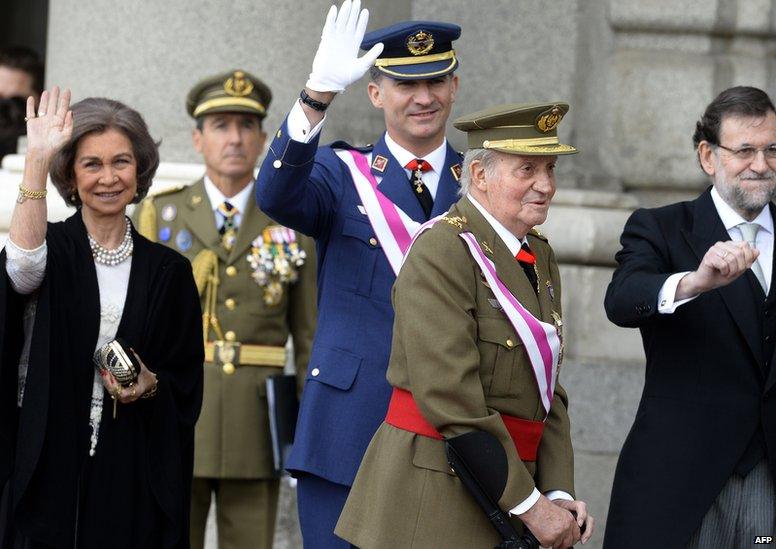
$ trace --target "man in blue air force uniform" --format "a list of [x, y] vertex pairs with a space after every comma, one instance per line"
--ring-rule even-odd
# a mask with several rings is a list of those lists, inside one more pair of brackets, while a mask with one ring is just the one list
[[[272, 143], [257, 180], [256, 195], [259, 206], [278, 222], [316, 238], [319, 257], [319, 322], [304, 390], [294, 446], [288, 468], [297, 478], [300, 522], [306, 546], [348, 548], [348, 544], [332, 533], [368, 443], [385, 416], [391, 390], [384, 376], [389, 358], [393, 313], [389, 295], [395, 276], [362, 204], [347, 166], [336, 156], [336, 150], [355, 148], [343, 142], [317, 148], [325, 111], [335, 96], [370, 70], [368, 94], [373, 106], [383, 110], [387, 130], [373, 146], [361, 148], [383, 195], [411, 218], [419, 223], [446, 211], [456, 199], [461, 157], [445, 141], [445, 127], [459, 83], [454, 71], [459, 66], [451, 43], [461, 35], [457, 25], [421, 21], [399, 23], [364, 35], [368, 17], [367, 10], [360, 11], [360, 0], [346, 0], [338, 10], [331, 6], [309, 80]], [[359, 45], [368, 53], [358, 58]]]

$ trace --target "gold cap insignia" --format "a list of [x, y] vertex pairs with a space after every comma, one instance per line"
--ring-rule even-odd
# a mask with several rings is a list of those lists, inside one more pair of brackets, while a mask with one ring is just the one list
[[557, 127], [563, 117], [563, 112], [558, 106], [554, 106], [539, 115], [536, 120], [535, 125], [538, 130], [544, 133], [551, 131]]
[[413, 55], [419, 56], [420, 55], [424, 55], [430, 52], [434, 45], [434, 41], [433, 36], [425, 31], [421, 30], [416, 33], [408, 37], [406, 43], [409, 52]]
[[384, 172], [386, 168], [388, 160], [387, 158], [381, 155], [376, 155], [372, 163], [371, 167], [376, 170], [380, 172]]
[[243, 97], [248, 95], [252, 92], [254, 88], [253, 84], [250, 80], [245, 78], [245, 73], [242, 71], [235, 71], [233, 75], [225, 81], [223, 87], [225, 92], [229, 95], [239, 97]]

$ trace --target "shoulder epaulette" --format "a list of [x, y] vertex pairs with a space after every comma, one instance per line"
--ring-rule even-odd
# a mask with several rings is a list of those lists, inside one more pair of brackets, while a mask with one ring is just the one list
[[332, 142], [329, 146], [333, 149], [346, 150], [356, 150], [363, 153], [371, 152], [374, 148], [373, 144], [368, 144], [364, 146], [355, 146], [341, 140]]
[[184, 189], [189, 185], [181, 184], [175, 186], [169, 187], [149, 194], [147, 198], [152, 200], [155, 198], [166, 195], [175, 193]]
[[463, 230], [468, 221], [465, 216], [443, 216], [440, 220], [444, 221], [450, 225], [455, 227], [459, 230]]
[[532, 236], [538, 237], [540, 239], [545, 241], [546, 243], [549, 239], [544, 235], [537, 229], [536, 228], [532, 228], [529, 232]]

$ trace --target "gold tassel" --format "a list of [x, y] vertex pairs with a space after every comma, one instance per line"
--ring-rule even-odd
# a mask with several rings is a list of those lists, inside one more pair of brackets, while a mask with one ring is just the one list
[[157, 242], [157, 215], [155, 206], [153, 202], [153, 198], [149, 197], [142, 202], [139, 217], [139, 225], [138, 230], [140, 234], [153, 242]]

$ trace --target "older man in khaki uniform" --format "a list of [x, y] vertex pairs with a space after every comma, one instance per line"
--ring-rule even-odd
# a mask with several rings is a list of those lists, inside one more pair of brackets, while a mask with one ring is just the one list
[[215, 496], [219, 549], [268, 548], [272, 546], [279, 485], [274, 473], [265, 381], [268, 376], [282, 373], [286, 358], [285, 343], [292, 335], [300, 390], [307, 364], [315, 323], [315, 259], [311, 240], [270, 220], [253, 202], [254, 169], [267, 139], [261, 125], [272, 96], [268, 87], [254, 76], [239, 70], [205, 79], [190, 91], [186, 108], [197, 124], [193, 134], [194, 146], [206, 162], [206, 175], [192, 185], [148, 197], [136, 213], [143, 235], [177, 249], [191, 260], [201, 297], [206, 350], [204, 399], [202, 413], [197, 424], [191, 522], [191, 543], [193, 548], [203, 548], [205, 527], [211, 500]]
[[[583, 502], [574, 500], [573, 462], [566, 392], [556, 382], [562, 350], [561, 290], [558, 267], [549, 243], [533, 227], [544, 222], [555, 188], [554, 169], [558, 156], [576, 152], [573, 147], [559, 143], [556, 127], [569, 108], [567, 104], [504, 105], [458, 119], [454, 126], [468, 132], [469, 148], [464, 160], [461, 198], [441, 220], [416, 237], [394, 286], [393, 301], [396, 313], [391, 357], [387, 377], [394, 389], [386, 419], [370, 443], [335, 533], [361, 548], [426, 547], [465, 548], [495, 546], [501, 539], [447, 464], [444, 440], [479, 429], [497, 438], [505, 453], [504, 487], [498, 505], [513, 516], [516, 528], [527, 526], [544, 546], [565, 548], [580, 540], [580, 527], [586, 525], [585, 542], [593, 532], [592, 520]], [[516, 317], [531, 328], [527, 333]]]

